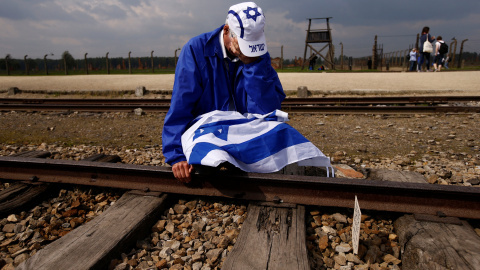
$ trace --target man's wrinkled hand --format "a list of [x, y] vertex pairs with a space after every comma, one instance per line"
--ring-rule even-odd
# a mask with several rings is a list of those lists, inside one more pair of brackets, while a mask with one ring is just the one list
[[172, 170], [176, 179], [183, 183], [188, 183], [191, 181], [191, 177], [193, 170], [193, 166], [187, 163], [189, 162], [186, 161], [183, 161], [176, 163], [172, 166]]

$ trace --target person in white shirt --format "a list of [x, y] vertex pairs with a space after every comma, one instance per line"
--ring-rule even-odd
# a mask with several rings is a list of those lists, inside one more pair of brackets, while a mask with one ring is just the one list
[[435, 48], [434, 70], [435, 72], [440, 71], [445, 60], [445, 55], [448, 51], [448, 47], [444, 42], [441, 36], [438, 36]]

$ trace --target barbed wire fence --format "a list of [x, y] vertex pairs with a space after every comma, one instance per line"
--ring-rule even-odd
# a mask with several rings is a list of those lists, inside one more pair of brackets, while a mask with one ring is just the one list
[[[155, 54], [155, 50], [148, 51], [144, 50], [136, 51], [117, 51], [105, 52], [104, 56], [89, 57], [87, 52], [81, 57], [77, 57], [71, 70], [90, 72], [107, 72], [119, 70], [126, 70], [144, 73], [156, 73], [162, 70], [175, 68], [177, 59], [181, 51], [180, 47], [171, 52], [171, 56], [159, 56]], [[409, 52], [416, 46], [415, 41], [416, 35], [394, 35], [390, 36], [379, 36], [380, 40], [390, 38], [407, 38], [412, 41], [402, 50], [389, 51], [384, 50], [382, 42], [378, 42], [376, 49], [366, 53], [363, 57], [352, 57], [342, 54], [344, 44], [334, 46], [335, 57], [334, 61], [337, 70], [355, 70], [374, 69], [374, 52], [377, 51], [378, 70], [407, 70], [409, 65]], [[11, 71], [15, 71], [17, 75], [49, 74], [49, 71], [62, 71], [66, 68], [61, 55], [55, 55], [51, 53], [46, 53], [43, 58], [37, 58], [33, 59], [26, 54], [22, 57], [5, 54], [5, 58], [0, 58], [0, 75], [9, 75]], [[451, 68], [480, 66], [480, 61], [479, 57], [480, 39], [458, 39], [456, 46], [452, 40], [446, 40], [454, 62], [450, 64]], [[268, 47], [274, 68], [281, 69], [300, 67], [303, 63], [301, 46], [293, 46], [273, 45]], [[322, 59], [317, 59], [316, 66], [322, 65]]]

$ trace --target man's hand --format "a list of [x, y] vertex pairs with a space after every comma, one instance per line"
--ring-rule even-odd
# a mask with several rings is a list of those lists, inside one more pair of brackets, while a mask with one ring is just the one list
[[187, 161], [182, 161], [177, 163], [176, 163], [172, 166], [172, 170], [176, 179], [183, 183], [189, 183], [191, 180], [191, 175], [193, 170], [193, 166], [189, 165]]
[[248, 64], [252, 63], [258, 59], [260, 57], [249, 57], [244, 55], [241, 51], [239, 47], [237, 39], [235, 38], [236, 39], [232, 39], [232, 41], [230, 44], [230, 49], [233, 54], [241, 60], [244, 64]]

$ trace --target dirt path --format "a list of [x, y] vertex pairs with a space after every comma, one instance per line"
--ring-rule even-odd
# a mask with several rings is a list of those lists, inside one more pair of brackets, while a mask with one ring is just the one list
[[[459, 94], [478, 95], [480, 90], [480, 71], [464, 71], [466, 72], [408, 73], [403, 72], [387, 73], [311, 73], [279, 73], [279, 77], [285, 90], [295, 90], [300, 86], [307, 86], [309, 90], [331, 93], [382, 93], [386, 92], [393, 93], [415, 93], [436, 92], [440, 94]], [[145, 86], [147, 90], [169, 90], [173, 89], [174, 74], [170, 75], [88, 75], [66, 76], [0, 76], [0, 91], [4, 92], [11, 87], [16, 87], [21, 90], [52, 91], [110, 91], [133, 90], [139, 86]]]

